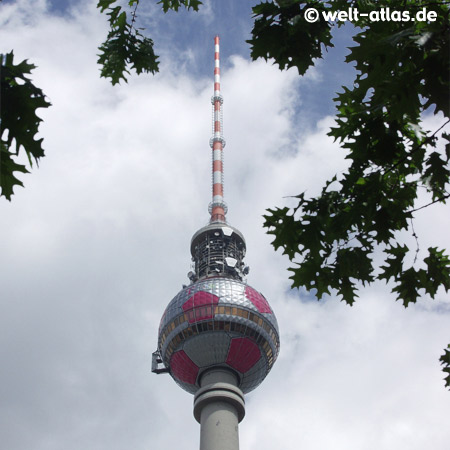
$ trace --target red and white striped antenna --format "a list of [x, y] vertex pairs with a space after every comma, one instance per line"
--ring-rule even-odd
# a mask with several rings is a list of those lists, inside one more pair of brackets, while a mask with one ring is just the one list
[[226, 222], [225, 216], [227, 212], [227, 206], [224, 200], [223, 187], [223, 150], [225, 146], [225, 141], [223, 137], [223, 119], [222, 110], [223, 98], [220, 92], [220, 63], [219, 40], [219, 36], [215, 36], [214, 40], [215, 46], [214, 88], [214, 94], [211, 99], [213, 107], [213, 135], [210, 140], [210, 145], [212, 149], [212, 200], [209, 206], [209, 212], [211, 216], [210, 222]]

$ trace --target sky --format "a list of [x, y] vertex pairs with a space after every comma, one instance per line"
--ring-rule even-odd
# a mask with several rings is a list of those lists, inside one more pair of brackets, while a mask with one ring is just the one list
[[[199, 427], [192, 414], [192, 396], [180, 389], [168, 375], [151, 374], [151, 353], [156, 350], [158, 324], [166, 306], [188, 280], [191, 235], [207, 223], [211, 176], [210, 172], [211, 96], [213, 92], [213, 36], [221, 34], [222, 92], [224, 97], [225, 197], [229, 207], [228, 221], [243, 233], [247, 242], [248, 283], [265, 294], [278, 317], [282, 352], [265, 382], [246, 397], [246, 416], [240, 425], [240, 448], [329, 450], [447, 450], [450, 439], [450, 393], [445, 389], [439, 359], [450, 340], [450, 297], [440, 290], [434, 301], [427, 297], [405, 310], [383, 282], [361, 290], [357, 303], [350, 308], [333, 295], [317, 303], [312, 293], [290, 289], [287, 259], [273, 249], [262, 225], [265, 209], [293, 204], [288, 197], [304, 191], [315, 196], [328, 178], [346, 169], [345, 156], [326, 134], [333, 122], [332, 92], [351, 80], [352, 69], [343, 63], [349, 32], [342, 31], [333, 50], [301, 79], [294, 69], [284, 72], [262, 60], [250, 62], [248, 43], [252, 25], [250, 1], [207, 1], [199, 13], [162, 13], [154, 3], [139, 10], [139, 18], [153, 39], [162, 61], [159, 75], [130, 76], [129, 82], [113, 87], [98, 75], [97, 48], [107, 34], [107, 20], [95, 7], [96, 1], [13, 0], [0, 2], [0, 52], [14, 51], [16, 61], [27, 59], [37, 66], [31, 78], [44, 91], [53, 106], [40, 112], [46, 157], [22, 179], [26, 188], [17, 187], [11, 203], [0, 198], [0, 358], [0, 443], [7, 450], [198, 449]], [[417, 213], [415, 228], [422, 250], [432, 246], [450, 248], [448, 207], [436, 206]], [[425, 128], [437, 129], [443, 118], [426, 117]], [[398, 238], [403, 242], [414, 242], [407, 233]]]

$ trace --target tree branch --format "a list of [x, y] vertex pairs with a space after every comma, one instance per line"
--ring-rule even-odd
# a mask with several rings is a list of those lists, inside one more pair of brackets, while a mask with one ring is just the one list
[[450, 197], [450, 193], [447, 193], [447, 195], [445, 195], [427, 204], [415, 209], [408, 211], [406, 212], [410, 214], [411, 214], [434, 204], [438, 202], [440, 202]]

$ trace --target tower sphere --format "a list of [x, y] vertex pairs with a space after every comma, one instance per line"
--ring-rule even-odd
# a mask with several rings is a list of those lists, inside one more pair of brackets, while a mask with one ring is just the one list
[[199, 281], [181, 290], [168, 305], [162, 318], [159, 330], [158, 348], [165, 366], [170, 368], [170, 372], [175, 381], [188, 392], [195, 393], [199, 388], [202, 374], [212, 368], [226, 368], [235, 373], [238, 380], [238, 386], [244, 394], [256, 388], [268, 374], [279, 352], [279, 342], [278, 327], [275, 315], [263, 295], [247, 284], [238, 280], [220, 277], [211, 277]]

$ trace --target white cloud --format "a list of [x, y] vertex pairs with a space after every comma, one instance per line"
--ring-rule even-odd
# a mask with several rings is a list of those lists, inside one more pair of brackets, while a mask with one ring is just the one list
[[[161, 448], [197, 445], [199, 428], [192, 416], [192, 397], [181, 391], [168, 376], [155, 376], [149, 372], [160, 317], [167, 303], [188, 279], [190, 238], [207, 220], [207, 206], [210, 199], [210, 102], [212, 79], [193, 79], [172, 70], [178, 63], [175, 53], [158, 76], [133, 77], [128, 84], [113, 88], [100, 78], [96, 64], [97, 45], [103, 39], [107, 25], [89, 1], [66, 18], [50, 16], [45, 2], [20, 0], [0, 8], [0, 42], [37, 65], [33, 78], [49, 97], [53, 106], [42, 114], [45, 121], [42, 127], [46, 156], [32, 174], [24, 176], [25, 189], [17, 189], [11, 204], [2, 201], [0, 268], [2, 314], [0, 321], [2, 365], [0, 391], [4, 446], [16, 449], [86, 449]], [[241, 425], [242, 448], [375, 449], [445, 449], [449, 436], [447, 419], [450, 409], [437, 358], [448, 341], [448, 308], [433, 305], [449, 305], [447, 296], [441, 295], [440, 303], [428, 301], [405, 311], [380, 284], [364, 292], [353, 309], [332, 298], [318, 304], [288, 290], [287, 260], [271, 249], [260, 218], [266, 208], [284, 204], [283, 196], [297, 194], [306, 189], [311, 196], [317, 193], [325, 180], [346, 167], [343, 156], [325, 134], [332, 120], [326, 116], [315, 129], [298, 131], [294, 121], [304, 113], [295, 110], [301, 99], [302, 85], [293, 71], [283, 72], [262, 62], [251, 63], [235, 56], [222, 74], [225, 122], [225, 192], [231, 224], [243, 231], [248, 243], [249, 283], [264, 292], [278, 315], [282, 341], [281, 357], [264, 383], [247, 398], [247, 416]], [[447, 217], [433, 212], [433, 237], [448, 246]], [[416, 226], [425, 237], [429, 220], [425, 219]]]

